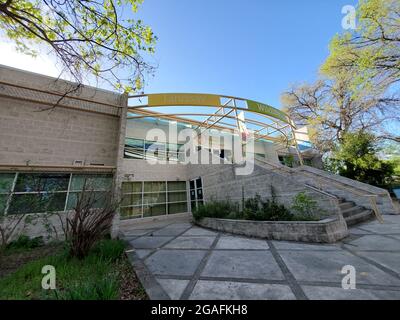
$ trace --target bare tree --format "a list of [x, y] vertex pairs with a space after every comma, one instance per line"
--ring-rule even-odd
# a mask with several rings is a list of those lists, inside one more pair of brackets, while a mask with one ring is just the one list
[[[351, 90], [351, 77], [341, 77], [334, 80], [325, 79], [319, 80], [313, 84], [296, 85], [282, 95], [282, 102], [284, 107], [298, 125], [307, 125], [312, 139], [315, 145], [322, 151], [330, 150], [336, 142], [340, 142], [344, 134], [350, 131], [361, 130], [374, 130], [380, 133], [380, 138], [387, 137], [389, 133], [384, 132], [384, 123], [387, 121], [399, 121], [399, 115], [393, 107], [399, 101], [395, 98], [385, 97], [379, 89], [373, 90], [366, 89], [362, 91], [355, 92]], [[391, 137], [395, 140], [399, 137]]]

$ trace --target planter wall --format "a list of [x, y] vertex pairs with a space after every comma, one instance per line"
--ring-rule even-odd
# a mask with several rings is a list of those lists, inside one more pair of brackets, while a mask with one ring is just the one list
[[257, 221], [205, 218], [195, 222], [200, 226], [211, 229], [224, 232], [251, 237], [279, 240], [298, 241], [320, 243], [333, 243], [342, 239], [348, 235], [347, 225], [343, 219], [338, 217], [334, 217], [318, 221], [284, 221], [280, 222], [270, 221]]

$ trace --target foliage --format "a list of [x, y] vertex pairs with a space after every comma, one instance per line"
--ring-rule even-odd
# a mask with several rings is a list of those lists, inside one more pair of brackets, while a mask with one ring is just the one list
[[335, 36], [330, 43], [330, 54], [321, 67], [320, 77], [315, 83], [309, 84], [295, 85], [282, 95], [282, 103], [297, 125], [308, 125], [311, 140], [320, 150], [324, 152], [333, 148], [335, 144], [340, 143], [346, 133], [361, 130], [374, 130], [378, 138], [387, 140], [400, 141], [396, 124], [398, 125], [400, 118], [398, 107], [400, 101], [398, 87], [394, 86], [400, 79], [400, 38], [399, 34], [400, 26], [400, 2], [396, 0], [360, 0], [357, 9], [357, 29]]
[[193, 212], [193, 216], [195, 220], [199, 220], [204, 217], [225, 218], [238, 212], [238, 205], [229, 201], [209, 201], [197, 207]]
[[[68, 250], [62, 251], [55, 255], [47, 257], [30, 262], [23, 266], [15, 272], [1, 279], [0, 280], [0, 299], [53, 299], [100, 300], [118, 299], [120, 282], [119, 276], [116, 270], [119, 262], [123, 254], [124, 245], [122, 241], [116, 240], [102, 240], [94, 247], [84, 259], [70, 258]], [[56, 270], [56, 290], [45, 290], [41, 289], [41, 282], [43, 275], [41, 272], [43, 265], [53, 265]]]
[[[383, 124], [388, 121], [396, 120], [398, 117], [396, 110], [396, 100], [384, 96], [384, 90], [379, 87], [361, 89], [355, 94], [350, 87], [354, 75], [343, 73], [334, 79], [322, 78], [312, 84], [295, 85], [281, 96], [283, 107], [287, 111], [298, 126], [307, 126], [311, 140], [316, 147], [323, 152], [332, 149], [336, 143], [340, 143], [343, 138], [344, 134], [358, 130], [365, 130], [383, 128]], [[382, 136], [386, 134], [382, 131]]]
[[[378, 88], [387, 95], [386, 100], [390, 100], [394, 103], [390, 118], [393, 124], [397, 124], [400, 119], [398, 108], [400, 100], [398, 86], [400, 79], [400, 2], [396, 0], [359, 0], [357, 11], [357, 26], [356, 30], [346, 32], [333, 38], [330, 44], [330, 54], [320, 69], [324, 75], [335, 79], [341, 74], [349, 75], [348, 87], [355, 97], [361, 92], [374, 92]], [[400, 142], [400, 137], [396, 129], [392, 130], [387, 123], [380, 122], [378, 129], [381, 138]], [[381, 114], [375, 114], [374, 119], [385, 119], [390, 110], [381, 110]]]
[[41, 236], [31, 238], [25, 235], [20, 235], [16, 240], [12, 241], [7, 245], [7, 249], [12, 249], [10, 250], [19, 249], [31, 249], [39, 247], [44, 245], [43, 237]]
[[300, 192], [293, 198], [292, 208], [297, 214], [303, 217], [308, 217], [306, 216], [312, 217], [312, 216], [314, 212], [316, 208], [317, 210], [317, 202], [304, 192]]
[[274, 196], [270, 199], [262, 200], [260, 196], [256, 195], [255, 197], [244, 200], [243, 208], [240, 212], [238, 205], [236, 203], [232, 203], [228, 201], [209, 201], [195, 210], [194, 209], [193, 216], [195, 220], [200, 220], [205, 217], [216, 218], [236, 219], [243, 220], [268, 221], [289, 221], [316, 220], [317, 218], [307, 214], [299, 215], [293, 214], [283, 205], [277, 202]]
[[289, 221], [295, 219], [292, 213], [281, 204], [277, 203], [275, 199], [263, 201], [259, 195], [255, 195], [257, 196], [246, 200], [245, 205], [243, 212], [243, 215], [246, 220], [269, 221]]
[[332, 40], [330, 46], [330, 54], [322, 67], [322, 71], [326, 74], [332, 76], [343, 70], [353, 73], [352, 86], [355, 89], [361, 87], [371, 88], [380, 84], [390, 85], [400, 80], [400, 39], [399, 35], [400, 25], [400, 2], [397, 0], [360, 0], [357, 9], [357, 29], [343, 34], [335, 36]]
[[143, 24], [141, 20], [134, 21], [131, 17], [138, 9], [143, 0], [112, 0], [89, 1], [81, 0], [52, 1], [30, 0], [1, 0], [0, 5], [0, 29], [4, 31], [4, 35], [13, 41], [19, 51], [32, 55], [38, 55], [34, 47], [35, 43], [47, 45], [55, 54], [65, 69], [80, 83], [85, 72], [110, 83], [113, 87], [126, 93], [139, 90], [143, 87], [144, 75], [153, 72], [154, 67], [147, 63], [142, 56], [154, 53], [154, 47], [156, 39], [150, 27]]
[[336, 147], [331, 158], [327, 160], [327, 168], [334, 173], [362, 182], [381, 187], [386, 187], [390, 184], [394, 171], [393, 164], [380, 160], [377, 155], [378, 150], [375, 144], [375, 137], [370, 133], [359, 131], [355, 133], [347, 133], [344, 137], [343, 142]]

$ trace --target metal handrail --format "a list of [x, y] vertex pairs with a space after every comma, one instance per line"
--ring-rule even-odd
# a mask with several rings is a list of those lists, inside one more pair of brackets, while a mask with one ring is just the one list
[[[333, 201], [334, 206], [336, 207], [337, 211], [341, 217], [341, 212], [339, 204], [339, 200], [337, 196], [330, 194], [329, 193], [310, 185], [303, 183], [305, 187], [330, 198], [330, 201]], [[256, 160], [266, 164], [268, 164], [278, 169], [279, 170], [284, 171], [290, 174], [294, 173], [291, 168], [266, 161], [264, 160], [256, 159]]]
[[[322, 191], [322, 185], [321, 181], [322, 179], [327, 180], [343, 189], [345, 189], [359, 196], [367, 197], [369, 201], [373, 211], [377, 219], [380, 223], [384, 223], [384, 220], [380, 211], [377, 205], [377, 195], [375, 194], [364, 194], [354, 190], [355, 188], [351, 188], [346, 185], [344, 185], [339, 182], [329, 178], [320, 175], [316, 173], [306, 172], [302, 170], [305, 175], [316, 177], [319, 183], [321, 191]], [[279, 165], [268, 162], [268, 161], [257, 159], [260, 162], [268, 164], [277, 168], [279, 169], [283, 168], [279, 166]], [[291, 174], [296, 173], [293, 169], [291, 169], [287, 168], [286, 170], [282, 170]], [[318, 190], [318, 188], [314, 189]], [[306, 185], [307, 187], [307, 184], [303, 184]]]

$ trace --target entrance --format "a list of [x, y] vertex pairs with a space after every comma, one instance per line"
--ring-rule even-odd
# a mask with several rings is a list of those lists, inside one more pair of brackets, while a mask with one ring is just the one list
[[201, 177], [189, 181], [191, 182], [190, 183], [190, 195], [191, 207], [191, 211], [192, 211], [200, 205], [203, 205], [203, 196], [202, 181]]

